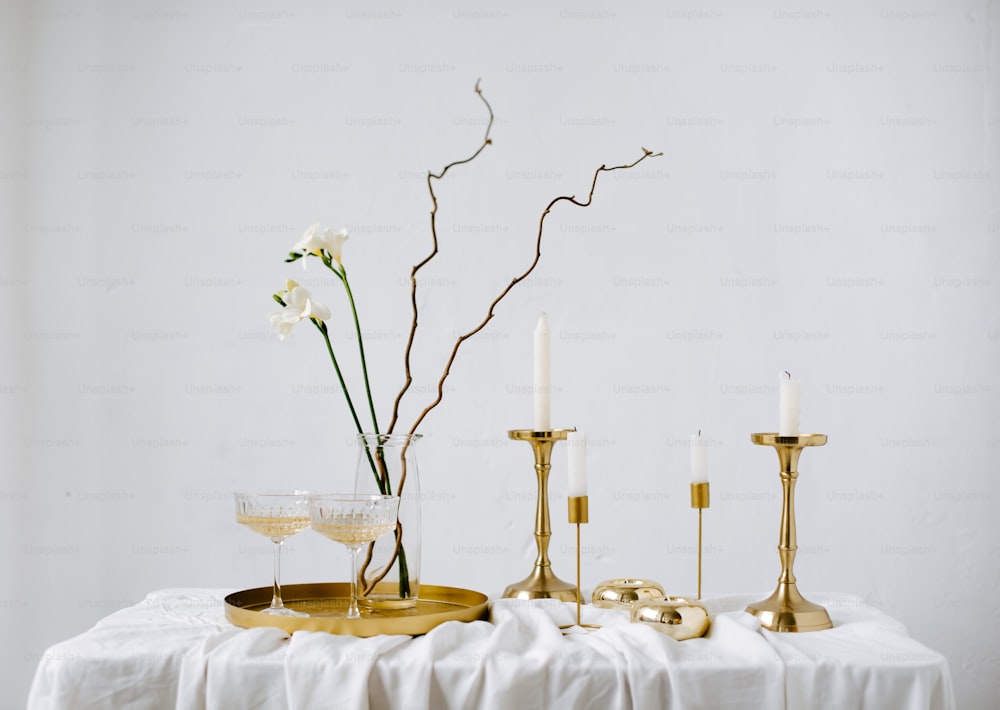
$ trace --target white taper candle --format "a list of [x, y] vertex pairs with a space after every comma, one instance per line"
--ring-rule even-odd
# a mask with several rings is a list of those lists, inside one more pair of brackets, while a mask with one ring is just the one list
[[707, 441], [701, 437], [701, 430], [690, 437], [690, 447], [692, 483], [708, 483], [707, 464]]
[[550, 335], [547, 320], [547, 316], [544, 311], [540, 316], [534, 334], [534, 431], [546, 431], [551, 430], [551, 384], [550, 361]]
[[800, 432], [800, 383], [792, 378], [790, 373], [786, 371], [780, 374], [779, 393], [779, 436], [797, 436]]
[[569, 480], [568, 489], [568, 497], [587, 496], [586, 449], [586, 435], [579, 431], [572, 431], [567, 433], [567, 453]]

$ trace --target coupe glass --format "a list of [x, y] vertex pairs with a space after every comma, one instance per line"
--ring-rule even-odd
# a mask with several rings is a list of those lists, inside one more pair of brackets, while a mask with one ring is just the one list
[[282, 543], [289, 537], [310, 527], [309, 508], [309, 492], [297, 491], [289, 493], [253, 493], [239, 492], [235, 493], [236, 513], [237, 522], [270, 539], [274, 545], [273, 595], [270, 607], [261, 611], [265, 613], [289, 616], [305, 617], [309, 615], [295, 611], [284, 606], [282, 601], [280, 583], [280, 556]]
[[357, 592], [359, 557], [366, 545], [396, 528], [399, 502], [398, 496], [349, 494], [310, 495], [309, 512], [313, 530], [348, 547], [352, 562], [351, 585], [351, 599], [347, 619], [361, 618], [357, 602]]

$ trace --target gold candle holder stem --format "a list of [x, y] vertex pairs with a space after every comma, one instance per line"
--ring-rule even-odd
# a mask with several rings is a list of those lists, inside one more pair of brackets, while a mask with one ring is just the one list
[[576, 625], [581, 627], [581, 524], [589, 522], [589, 500], [587, 496], [570, 496], [568, 500], [568, 521], [576, 526]]
[[[596, 625], [583, 624], [581, 618], [581, 525], [589, 522], [589, 500], [587, 496], [569, 496], [568, 501], [568, 521], [576, 526], [576, 626], [585, 629], [595, 629], [601, 627]], [[564, 630], [573, 627], [559, 627]]]
[[702, 534], [703, 530], [702, 525], [703, 520], [702, 509], [698, 509], [698, 533], [697, 586], [697, 599], [701, 601], [702, 595], [702, 542], [703, 538]]
[[558, 578], [552, 571], [548, 551], [551, 535], [551, 526], [548, 495], [548, 479], [551, 466], [551, 455], [554, 444], [558, 441], [565, 440], [569, 430], [536, 431], [532, 430], [510, 430], [507, 435], [513, 440], [528, 441], [532, 447], [534, 458], [534, 468], [537, 479], [537, 494], [534, 535], [537, 549], [537, 553], [532, 574], [520, 581], [507, 586], [503, 594], [505, 598], [533, 599], [550, 598], [571, 601], [577, 596], [574, 586]]
[[749, 605], [746, 611], [759, 617], [763, 627], [773, 631], [786, 632], [802, 632], [828, 629], [833, 627], [825, 607], [809, 602], [799, 593], [793, 569], [797, 548], [794, 496], [798, 474], [797, 467], [801, 451], [808, 446], [823, 446], [827, 440], [826, 434], [805, 434], [788, 436], [772, 433], [751, 434], [753, 444], [773, 446], [778, 453], [782, 488], [782, 512], [780, 525], [778, 551], [781, 564], [781, 572], [776, 589], [768, 599]]
[[702, 514], [704, 509], [710, 507], [710, 490], [708, 482], [697, 482], [691, 484], [691, 507], [698, 509], [698, 532], [697, 555], [697, 598], [699, 601], [702, 597], [702, 567], [703, 535], [703, 518]]
[[581, 524], [576, 522], [576, 625], [581, 626], [581, 555]]
[[788, 584], [794, 584], [796, 580], [793, 570], [797, 549], [797, 532], [794, 502], [794, 494], [798, 475], [797, 471], [787, 472], [783, 470], [780, 475], [782, 487], [782, 516], [780, 525], [778, 550], [782, 568], [782, 572], [779, 578], [779, 583]]

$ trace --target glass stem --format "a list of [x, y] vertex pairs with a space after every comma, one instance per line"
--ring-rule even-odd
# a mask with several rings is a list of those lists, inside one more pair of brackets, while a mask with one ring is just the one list
[[351, 597], [350, 606], [347, 615], [347, 619], [357, 619], [361, 617], [358, 607], [357, 598], [358, 569], [359, 565], [359, 557], [363, 547], [362, 545], [354, 545], [349, 548], [352, 563], [351, 578]]
[[280, 581], [280, 557], [282, 542], [281, 540], [272, 540], [275, 544], [274, 551], [273, 580], [273, 593], [271, 605], [270, 609], [283, 609], [284, 607], [281, 595]]

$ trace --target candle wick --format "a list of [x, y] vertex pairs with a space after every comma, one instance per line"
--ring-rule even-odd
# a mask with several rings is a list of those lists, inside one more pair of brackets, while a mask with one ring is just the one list
[[701, 429], [699, 429], [697, 435], [700, 439], [701, 435]]
[[791, 379], [791, 375], [789, 371], [784, 371], [787, 378], [790, 379]]

